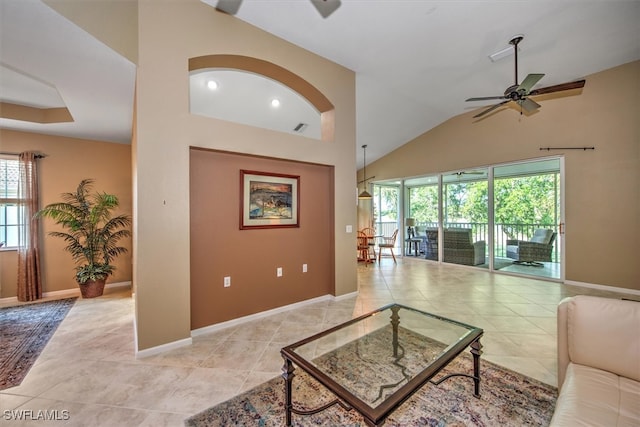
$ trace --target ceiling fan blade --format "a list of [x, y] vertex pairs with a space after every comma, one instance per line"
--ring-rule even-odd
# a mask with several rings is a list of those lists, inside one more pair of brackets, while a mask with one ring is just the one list
[[529, 95], [539, 95], [568, 90], [581, 88], [585, 86], [586, 80], [580, 80], [573, 82], [560, 84], [543, 88], [536, 89], [530, 92]]
[[327, 18], [329, 16], [342, 5], [340, 0], [310, 0], [311, 2], [323, 18]]
[[543, 78], [545, 74], [528, 74], [521, 84], [517, 87], [516, 91], [520, 91], [524, 89], [524, 93], [527, 94], [531, 89], [539, 80]]
[[473, 116], [473, 118], [477, 118], [482, 116], [494, 110], [507, 103], [511, 101], [510, 99], [494, 105]]
[[534, 101], [528, 98], [524, 98], [520, 103], [521, 107], [526, 111], [530, 113], [541, 107], [541, 105], [540, 105]]
[[216, 10], [232, 15], [235, 15], [238, 11], [243, 0], [219, 0], [215, 6]]
[[505, 96], [491, 96], [487, 97], [475, 97], [466, 99], [465, 101], [479, 101], [492, 100], [505, 99]]

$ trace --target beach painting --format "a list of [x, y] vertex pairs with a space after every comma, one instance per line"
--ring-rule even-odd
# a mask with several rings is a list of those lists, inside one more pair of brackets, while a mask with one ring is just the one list
[[299, 211], [299, 176], [253, 171], [241, 170], [241, 218], [240, 229], [251, 228], [294, 227], [300, 226], [298, 217]]

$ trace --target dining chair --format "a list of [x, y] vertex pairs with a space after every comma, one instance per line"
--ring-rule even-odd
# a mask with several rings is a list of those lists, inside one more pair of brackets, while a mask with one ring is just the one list
[[398, 229], [396, 229], [391, 237], [387, 237], [383, 236], [382, 238], [382, 242], [378, 243], [378, 262], [380, 262], [381, 257], [383, 249], [389, 249], [393, 258], [395, 264], [397, 264], [396, 258], [392, 248], [394, 248], [398, 232]]
[[362, 261], [368, 263], [372, 262], [370, 255], [370, 247], [368, 243], [369, 239], [367, 235], [363, 231], [358, 231], [357, 238], [358, 261]]
[[361, 231], [368, 236], [368, 244], [373, 256], [374, 261], [377, 257], [375, 247], [376, 243], [375, 230], [370, 227], [366, 227], [368, 228], [363, 228]]

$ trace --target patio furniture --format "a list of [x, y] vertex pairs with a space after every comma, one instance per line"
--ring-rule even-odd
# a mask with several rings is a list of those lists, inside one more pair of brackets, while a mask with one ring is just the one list
[[419, 256], [420, 252], [420, 247], [423, 241], [422, 239], [418, 238], [408, 238], [407, 240], [406, 238], [407, 250], [407, 255]]
[[379, 250], [378, 251], [378, 261], [380, 262], [381, 257], [383, 249], [389, 249], [393, 258], [395, 264], [397, 262], [393, 251], [398, 233], [398, 229], [396, 229], [391, 237], [382, 237], [382, 241], [378, 245]]
[[551, 258], [554, 242], [557, 234], [552, 229], [536, 229], [532, 237], [529, 241], [515, 240], [507, 240], [507, 257], [515, 260], [513, 263], [542, 267], [542, 262], [552, 262]]
[[438, 260], [438, 228], [427, 228], [425, 232], [426, 236], [425, 245], [425, 258], [431, 260]]
[[444, 262], [468, 265], [477, 265], [485, 263], [486, 242], [482, 241], [472, 242], [472, 230], [469, 228], [445, 228], [443, 238]]

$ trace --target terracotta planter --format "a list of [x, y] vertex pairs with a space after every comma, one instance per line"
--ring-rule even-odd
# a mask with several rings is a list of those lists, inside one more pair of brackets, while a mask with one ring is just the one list
[[98, 297], [103, 295], [106, 280], [104, 279], [102, 280], [98, 280], [94, 281], [92, 280], [88, 281], [84, 284], [79, 285], [81, 292], [82, 298], [93, 298]]

